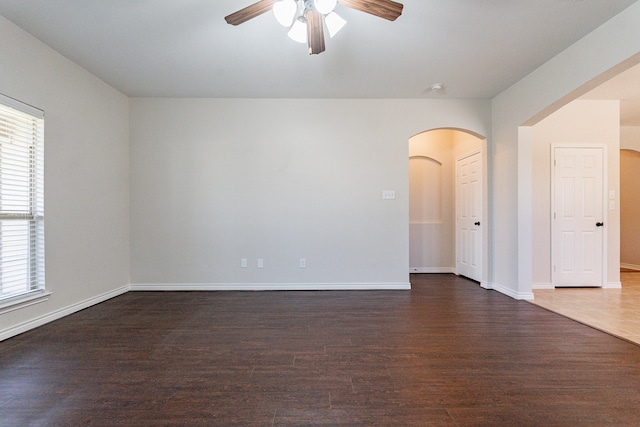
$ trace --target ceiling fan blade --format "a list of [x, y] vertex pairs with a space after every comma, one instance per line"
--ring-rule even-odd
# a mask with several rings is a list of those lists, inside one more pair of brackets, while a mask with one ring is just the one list
[[225, 17], [226, 23], [233, 25], [239, 25], [268, 11], [273, 7], [273, 4], [278, 0], [262, 0], [255, 3]]
[[321, 13], [314, 9], [310, 9], [306, 14], [308, 38], [309, 54], [318, 54], [325, 51], [325, 43], [324, 36], [323, 21]]
[[403, 4], [390, 0], [338, 0], [338, 3], [342, 5], [353, 9], [371, 14], [387, 20], [394, 21], [402, 14]]

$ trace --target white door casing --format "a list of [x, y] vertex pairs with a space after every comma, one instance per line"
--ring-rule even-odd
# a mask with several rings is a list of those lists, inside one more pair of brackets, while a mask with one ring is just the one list
[[480, 282], [482, 279], [482, 210], [483, 195], [482, 174], [482, 151], [477, 151], [456, 159], [456, 273]]
[[604, 146], [566, 146], [552, 145], [552, 152], [552, 266], [552, 283], [556, 287], [603, 286], [605, 274], [606, 218], [605, 202], [606, 152]]

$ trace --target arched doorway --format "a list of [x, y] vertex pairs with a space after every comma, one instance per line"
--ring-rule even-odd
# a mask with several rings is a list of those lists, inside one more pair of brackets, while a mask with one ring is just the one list
[[[409, 139], [409, 199], [410, 273], [453, 273], [471, 276], [486, 287], [488, 264], [483, 254], [487, 254], [488, 217], [487, 212], [487, 194], [486, 139], [469, 131], [459, 129], [443, 128], [422, 132]], [[464, 215], [462, 194], [467, 194], [458, 177], [457, 170], [471, 154], [478, 160], [480, 177], [476, 194], [476, 199], [479, 218], [472, 220], [473, 235], [467, 234], [460, 220]], [[466, 274], [462, 266], [466, 260], [465, 254], [473, 255], [473, 252], [463, 250], [467, 245], [477, 243], [479, 259], [471, 258], [473, 262], [478, 264], [477, 276], [473, 273]], [[472, 240], [474, 236], [479, 237], [477, 241]]]
[[640, 242], [637, 238], [640, 232], [640, 194], [637, 190], [640, 176], [640, 152], [629, 149], [620, 149], [620, 264], [622, 268], [638, 271], [640, 271]]

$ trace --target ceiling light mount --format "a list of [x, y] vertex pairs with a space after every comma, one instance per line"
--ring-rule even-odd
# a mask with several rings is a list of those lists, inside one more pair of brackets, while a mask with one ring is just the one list
[[309, 44], [309, 50], [310, 54], [318, 54], [325, 50], [324, 45], [324, 26], [328, 31], [331, 39], [345, 26], [346, 21], [337, 14], [334, 10], [337, 5], [337, 0], [276, 0], [273, 4], [273, 12], [278, 22], [284, 26], [289, 28], [288, 35], [294, 41], [305, 44]]
[[431, 85], [429, 89], [430, 91], [439, 94], [444, 94], [445, 92], [445, 87], [443, 83], [435, 83]]

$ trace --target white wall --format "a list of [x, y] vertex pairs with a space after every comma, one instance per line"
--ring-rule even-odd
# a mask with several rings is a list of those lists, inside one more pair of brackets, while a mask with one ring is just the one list
[[533, 299], [532, 286], [532, 158], [533, 154], [531, 133], [526, 128], [608, 78], [608, 71], [615, 67], [618, 72], [640, 62], [640, 3], [636, 2], [624, 11], [601, 26], [492, 100], [493, 141], [491, 157], [493, 192], [491, 196], [494, 230], [492, 245], [494, 255], [492, 284], [494, 288], [516, 298]]
[[640, 126], [622, 126], [620, 130], [621, 134], [620, 138], [620, 149], [626, 149], [640, 151]]
[[[489, 124], [489, 101], [403, 100], [289, 100], [133, 99], [131, 103], [131, 276], [134, 289], [235, 289], [408, 287], [408, 138], [424, 130], [439, 127], [459, 127], [487, 135]], [[383, 189], [396, 190], [396, 200], [382, 200]], [[248, 258], [248, 268], [240, 268], [240, 258]], [[299, 269], [299, 258], [306, 258], [307, 268]], [[256, 268], [258, 258], [264, 259], [264, 269]]]
[[613, 211], [605, 207], [607, 218], [606, 224], [608, 255], [606, 283], [619, 285], [620, 239], [619, 178], [620, 112], [619, 101], [615, 100], [600, 101], [586, 100], [577, 100], [568, 104], [533, 126], [533, 281], [534, 287], [550, 287], [551, 280], [551, 144], [605, 144], [607, 148], [607, 168], [608, 172], [606, 194], [614, 190], [616, 207]]
[[113, 295], [126, 291], [129, 282], [128, 203], [128, 99], [123, 95], [46, 46], [0, 16], [0, 93], [45, 110], [45, 213], [46, 289], [53, 293], [47, 301], [0, 315], [0, 340]]
[[479, 137], [465, 132], [454, 130], [453, 133], [453, 155], [454, 161], [459, 158], [470, 153], [480, 150], [484, 148], [483, 140]]

